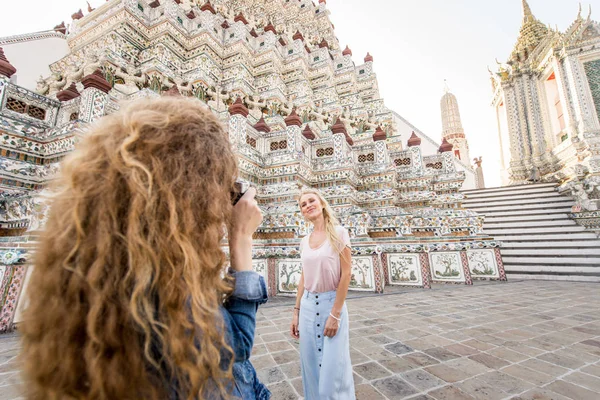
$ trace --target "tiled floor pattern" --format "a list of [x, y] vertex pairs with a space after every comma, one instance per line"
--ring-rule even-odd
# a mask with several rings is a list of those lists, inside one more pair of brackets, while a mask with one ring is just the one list
[[[470, 399], [553, 399], [600, 400], [600, 284], [585, 283], [528, 281], [486, 284], [478, 282], [473, 286], [435, 286], [433, 290], [411, 289], [389, 289], [390, 295], [366, 296], [352, 293], [347, 301], [351, 320], [351, 350], [357, 399], [432, 399], [447, 400]], [[259, 310], [255, 349], [252, 359], [261, 379], [272, 391], [274, 400], [298, 399], [302, 397], [298, 345], [288, 334], [293, 299], [278, 298]], [[16, 356], [19, 348], [18, 335], [0, 335], [0, 400], [18, 398], [20, 381]]]
[[[484, 284], [477, 281], [474, 286], [436, 286], [431, 290], [395, 290], [388, 296], [352, 298], [347, 301], [351, 323], [351, 350], [357, 399], [437, 399], [442, 400], [475, 399], [555, 399], [600, 400], [600, 284], [564, 282], [528, 281]], [[259, 317], [253, 363], [277, 400], [296, 399], [302, 397], [298, 345], [288, 334], [293, 303], [279, 300], [276, 306], [261, 308]]]

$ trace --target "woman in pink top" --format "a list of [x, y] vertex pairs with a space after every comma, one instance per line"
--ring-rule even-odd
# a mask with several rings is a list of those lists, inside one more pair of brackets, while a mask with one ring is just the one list
[[300, 246], [302, 265], [302, 270], [290, 332], [293, 337], [300, 340], [300, 350], [304, 395], [306, 400], [355, 400], [354, 386], [349, 347], [349, 327], [348, 314], [345, 302], [351, 277], [351, 252], [348, 231], [340, 226], [328, 203], [318, 191], [313, 189], [304, 189], [301, 194], [299, 204], [303, 216], [313, 224], [313, 232], [302, 239]]

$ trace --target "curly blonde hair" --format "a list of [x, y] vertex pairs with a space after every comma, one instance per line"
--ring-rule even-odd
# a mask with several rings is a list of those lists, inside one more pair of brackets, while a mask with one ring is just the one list
[[199, 101], [180, 98], [161, 98], [133, 102], [118, 112], [101, 120], [87, 132], [75, 151], [62, 163], [62, 173], [55, 183], [51, 209], [35, 260], [28, 292], [30, 299], [21, 328], [23, 344], [22, 357], [27, 395], [31, 399], [133, 399], [198, 398], [210, 392], [224, 397], [231, 386], [233, 354], [226, 342], [224, 322], [219, 308], [232, 285], [222, 278], [225, 257], [220, 244], [232, 210], [230, 195], [238, 171], [236, 158], [221, 124]]

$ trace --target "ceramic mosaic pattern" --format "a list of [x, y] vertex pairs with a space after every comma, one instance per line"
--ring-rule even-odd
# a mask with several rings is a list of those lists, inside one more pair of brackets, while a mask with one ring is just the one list
[[589, 86], [593, 99], [595, 106], [596, 111], [598, 116], [600, 116], [600, 59], [591, 61], [584, 63], [585, 73], [587, 77]]
[[371, 291], [375, 291], [374, 263], [372, 257], [352, 257], [352, 266], [351, 273], [350, 288], [354, 290]]
[[449, 282], [464, 282], [465, 278], [463, 268], [461, 257], [459, 252], [435, 252], [430, 254], [430, 261], [432, 278], [434, 281]]
[[12, 325], [11, 325], [17, 306], [18, 299], [22, 286], [25, 270], [25, 266], [9, 266], [11, 267], [6, 267], [4, 281], [0, 285], [0, 298], [1, 302], [0, 317], [0, 333], [8, 331], [12, 329]]
[[268, 265], [267, 260], [253, 260], [252, 266], [254, 271], [261, 275], [264, 279], [267, 287], [269, 287], [269, 276]]
[[302, 264], [300, 260], [277, 260], [277, 267], [278, 291], [282, 293], [294, 293], [297, 291], [300, 280], [302, 269]]
[[0, 285], [1, 285], [5, 276], [6, 271], [7, 267], [6, 265], [0, 265]]
[[473, 278], [500, 278], [495, 255], [493, 250], [489, 250], [471, 250], [466, 252], [470, 272]]
[[423, 282], [422, 278], [421, 267], [418, 254], [388, 254], [388, 275], [390, 284], [395, 285], [407, 285], [422, 286]]

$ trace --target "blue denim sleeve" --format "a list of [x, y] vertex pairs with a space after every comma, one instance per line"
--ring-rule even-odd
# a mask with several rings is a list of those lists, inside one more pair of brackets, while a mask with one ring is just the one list
[[265, 281], [262, 276], [252, 271], [243, 271], [234, 273], [235, 281], [235, 287], [232, 295], [228, 298], [222, 311], [228, 335], [228, 341], [235, 353], [235, 362], [239, 362], [249, 360], [253, 346], [256, 322], [256, 314], [259, 304], [265, 303], [268, 298]]
[[265, 282], [263, 277], [254, 271], [241, 271], [233, 273], [235, 279], [235, 287], [231, 296], [243, 300], [263, 304], [268, 300], [268, 296]]

